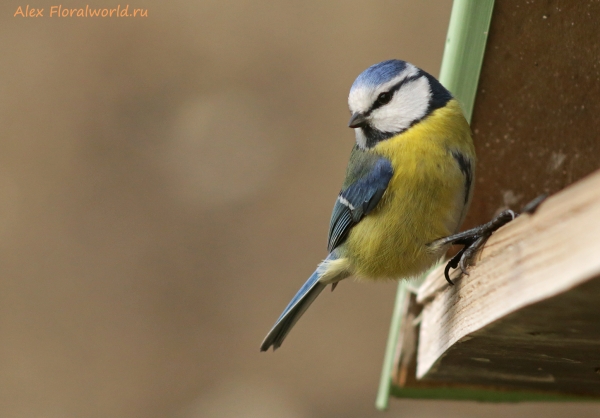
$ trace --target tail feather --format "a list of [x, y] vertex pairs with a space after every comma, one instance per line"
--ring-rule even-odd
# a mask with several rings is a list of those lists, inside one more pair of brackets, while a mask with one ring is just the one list
[[319, 276], [316, 271], [302, 287], [278, 319], [273, 327], [265, 338], [261, 346], [261, 351], [267, 351], [272, 345], [274, 350], [280, 347], [283, 341], [291, 329], [321, 292], [327, 286], [318, 282]]
[[260, 347], [260, 351], [267, 351], [272, 345], [274, 350], [279, 348], [291, 329], [326, 286], [327, 284], [320, 281], [326, 272], [323, 267], [327, 262], [336, 259], [335, 253], [331, 253], [327, 258], [310, 277], [292, 299], [265, 338]]

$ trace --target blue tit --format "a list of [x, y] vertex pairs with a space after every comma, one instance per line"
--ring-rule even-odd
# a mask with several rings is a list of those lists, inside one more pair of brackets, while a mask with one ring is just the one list
[[330, 223], [328, 242], [328, 255], [288, 304], [262, 343], [261, 351], [278, 348], [298, 320], [324, 288], [350, 276], [371, 281], [416, 277], [445, 255], [451, 243], [442, 239], [456, 233], [464, 219], [472, 196], [475, 160], [475, 153], [470, 128], [456, 99], [433, 76], [409, 63], [399, 60], [388, 60], [372, 66], [359, 75], [351, 87], [348, 100], [351, 117], [348, 126], [354, 130], [356, 142], [351, 152], [345, 179], [334, 206]]

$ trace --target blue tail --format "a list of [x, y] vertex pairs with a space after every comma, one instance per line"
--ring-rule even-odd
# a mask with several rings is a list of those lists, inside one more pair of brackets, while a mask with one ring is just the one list
[[[280, 347], [290, 330], [326, 286], [326, 285], [318, 281], [323, 272], [319, 266], [316, 271], [309, 278], [292, 299], [265, 338], [260, 348], [261, 351], [267, 351], [272, 345], [274, 350]], [[325, 260], [333, 260], [338, 257], [332, 251]]]

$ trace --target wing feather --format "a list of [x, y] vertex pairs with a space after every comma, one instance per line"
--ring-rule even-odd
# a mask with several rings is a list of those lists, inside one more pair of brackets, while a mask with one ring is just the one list
[[359, 222], [365, 216], [375, 208], [383, 195], [393, 175], [393, 170], [390, 161], [382, 157], [368, 162], [372, 165], [366, 170], [360, 170], [365, 174], [352, 182], [340, 192], [333, 209], [330, 225], [328, 244], [329, 251], [333, 250], [344, 242], [351, 228]]

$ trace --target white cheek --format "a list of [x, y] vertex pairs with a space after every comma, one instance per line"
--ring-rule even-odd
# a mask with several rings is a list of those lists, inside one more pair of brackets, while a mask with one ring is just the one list
[[407, 129], [413, 122], [423, 118], [426, 114], [429, 104], [431, 93], [429, 84], [425, 76], [402, 86], [400, 90], [395, 94], [393, 100], [388, 104], [374, 111], [371, 116], [371, 124], [375, 129], [385, 132], [398, 132]]

